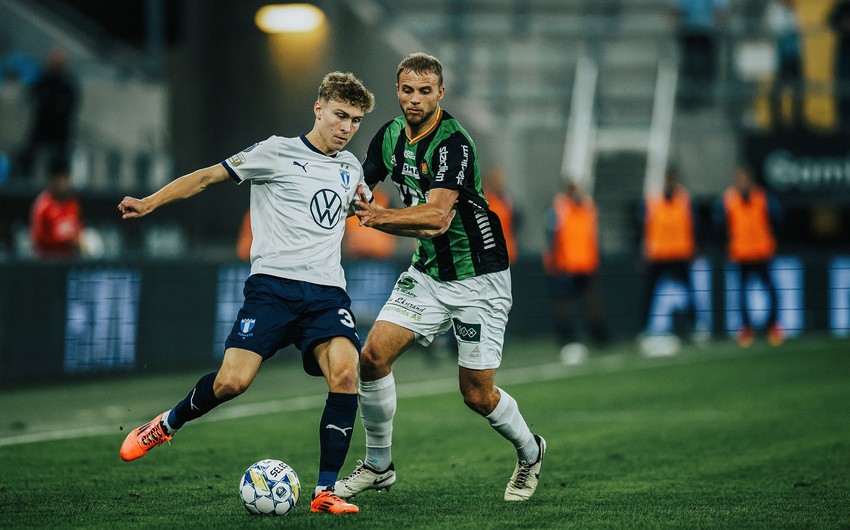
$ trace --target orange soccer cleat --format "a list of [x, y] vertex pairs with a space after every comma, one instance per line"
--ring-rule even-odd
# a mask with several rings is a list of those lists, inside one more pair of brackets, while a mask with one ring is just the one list
[[777, 323], [775, 323], [769, 327], [767, 334], [768, 342], [773, 346], [780, 346], [784, 342], [785, 338], [785, 333], [782, 327]]
[[131, 461], [139, 458], [143, 456], [151, 449], [165, 442], [170, 442], [172, 435], [167, 434], [164, 430], [161, 423], [164, 413], [162, 413], [149, 422], [135, 429], [128, 434], [123, 443], [120, 450], [120, 456], [125, 461]]
[[748, 326], [745, 326], [738, 331], [736, 337], [737, 342], [740, 347], [745, 348], [749, 347], [753, 343], [755, 336], [754, 329]]
[[333, 489], [327, 489], [316, 494], [311, 504], [311, 512], [326, 512], [334, 514], [341, 514], [358, 513], [359, 509], [356, 505], [346, 502], [334, 493]]

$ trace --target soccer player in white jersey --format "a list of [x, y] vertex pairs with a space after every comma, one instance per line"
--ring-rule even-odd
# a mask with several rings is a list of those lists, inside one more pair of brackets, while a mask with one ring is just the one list
[[226, 340], [224, 357], [219, 370], [202, 377], [183, 400], [129, 434], [120, 449], [121, 458], [128, 462], [144, 456], [149, 450], [169, 440], [185, 424], [246, 391], [258, 372], [262, 362], [292, 343], [301, 351], [304, 369], [309, 375], [326, 377], [329, 392], [319, 427], [320, 447], [319, 475], [311, 508], [313, 512], [358, 513], [358, 507], [334, 495], [333, 487], [347, 454], [357, 410], [358, 358], [360, 347], [341, 265], [341, 243], [347, 214], [364, 176], [360, 162], [350, 153], [342, 150], [357, 132], [364, 117], [374, 106], [374, 95], [351, 73], [332, 72], [323, 78], [314, 107], [315, 120], [311, 132], [295, 138], [272, 136], [217, 164], [180, 177], [144, 199], [125, 197], [118, 206], [124, 220], [142, 217], [171, 202], [192, 197], [210, 186], [230, 180], [251, 185], [250, 205], [253, 240], [251, 251], [251, 274], [244, 284], [245, 301]]
[[373, 138], [363, 164], [366, 183], [373, 187], [389, 177], [398, 190], [406, 208], [383, 209], [369, 202], [366, 194], [356, 205], [361, 224], [397, 235], [417, 237], [417, 244], [410, 268], [402, 274], [369, 333], [360, 358], [360, 411], [366, 434], [366, 456], [354, 471], [336, 483], [336, 494], [347, 499], [367, 489], [387, 489], [397, 481], [391, 451], [396, 398], [392, 363], [416, 342], [425, 345], [452, 327], [458, 344], [459, 385], [465, 404], [488, 421], [492, 428], [514, 446], [518, 458], [504, 493], [505, 501], [525, 501], [535, 493], [547, 442], [541, 436], [531, 432], [511, 394], [494, 385], [495, 373], [501, 362], [504, 333], [512, 300], [507, 248], [499, 217], [490, 210], [482, 188], [476, 147], [459, 122], [439, 106], [444, 93], [442, 64], [434, 57], [418, 52], [403, 59], [397, 70], [397, 95], [403, 114], [381, 127]]

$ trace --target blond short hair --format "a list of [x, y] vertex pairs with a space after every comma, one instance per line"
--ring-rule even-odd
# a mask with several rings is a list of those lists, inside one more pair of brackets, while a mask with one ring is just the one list
[[318, 94], [319, 101], [329, 101], [331, 100], [348, 103], [363, 110], [366, 114], [374, 109], [374, 94], [368, 90], [360, 80], [351, 73], [345, 73], [337, 71], [326, 74], [319, 87]]

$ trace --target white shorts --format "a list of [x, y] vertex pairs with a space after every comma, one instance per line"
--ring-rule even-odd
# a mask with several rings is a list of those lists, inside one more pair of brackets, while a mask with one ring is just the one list
[[434, 338], [453, 327], [458, 346], [458, 365], [474, 370], [495, 369], [500, 365], [505, 331], [512, 303], [510, 271], [506, 270], [461, 280], [441, 282], [411, 267], [401, 274], [391, 294], [376, 319], [391, 322], [414, 332], [418, 343], [428, 346]]

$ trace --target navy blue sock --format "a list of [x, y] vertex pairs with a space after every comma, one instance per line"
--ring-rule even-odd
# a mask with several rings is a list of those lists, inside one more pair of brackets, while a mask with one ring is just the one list
[[358, 405], [357, 395], [329, 392], [320, 424], [320, 459], [318, 487], [323, 488], [328, 486], [333, 487], [336, 481], [349, 449]]
[[199, 418], [223, 402], [216, 397], [213, 390], [213, 384], [218, 372], [212, 372], [201, 377], [194, 387], [184, 399], [171, 410], [167, 419], [169, 426], [174, 430], [181, 428], [185, 422]]

